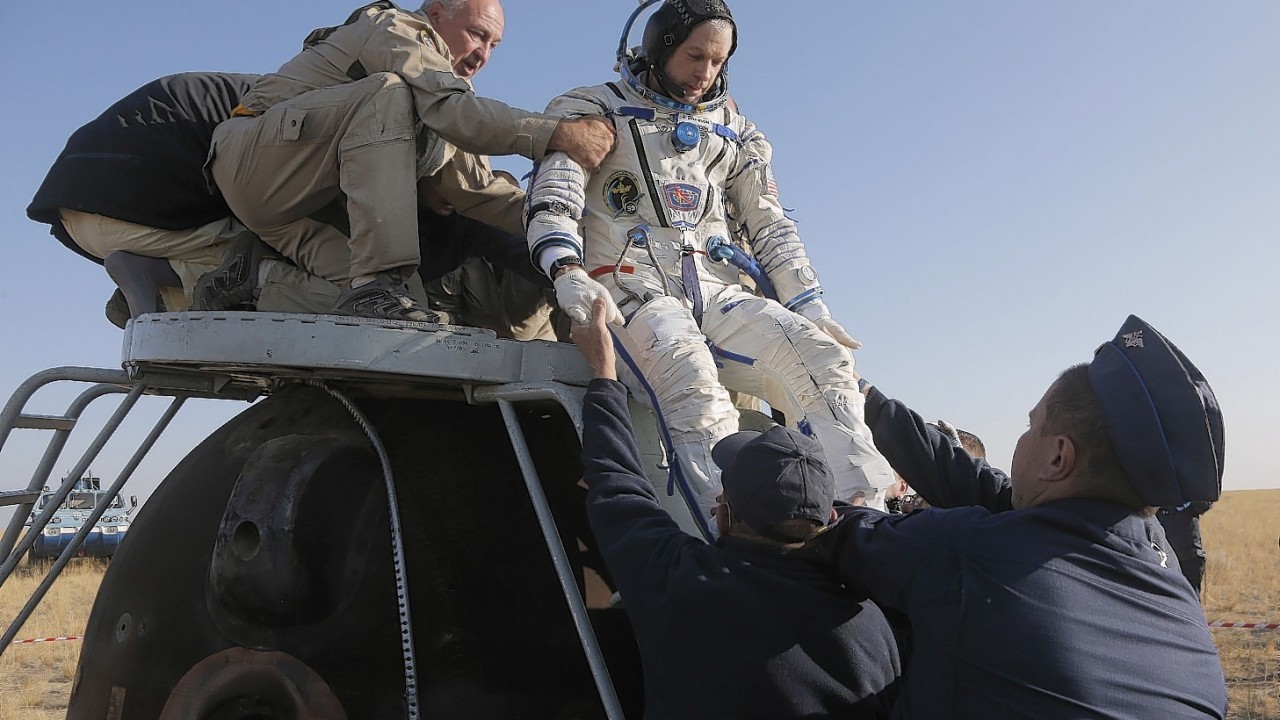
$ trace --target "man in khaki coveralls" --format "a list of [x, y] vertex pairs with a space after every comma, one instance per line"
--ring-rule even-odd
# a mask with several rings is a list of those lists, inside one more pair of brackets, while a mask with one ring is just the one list
[[[596, 118], [564, 120], [521, 110], [475, 95], [469, 80], [486, 62], [502, 35], [504, 20], [499, 0], [432, 0], [415, 12], [403, 11], [384, 1], [357, 10], [343, 25], [314, 31], [304, 42], [304, 50], [274, 73], [262, 77], [243, 98], [239, 114], [216, 128], [210, 158], [211, 176], [236, 215], [268, 244], [307, 271], [343, 287], [333, 312], [379, 318], [430, 321], [438, 318], [409, 294], [405, 284], [419, 263], [416, 212], [418, 180], [431, 177], [460, 214], [518, 233], [523, 193], [494, 178], [482, 155], [518, 154], [537, 160], [550, 151], [564, 151], [587, 167], [596, 167], [613, 147], [613, 128]], [[351, 236], [312, 216], [344, 196]], [[248, 262], [247, 283], [256, 283], [256, 262]]]

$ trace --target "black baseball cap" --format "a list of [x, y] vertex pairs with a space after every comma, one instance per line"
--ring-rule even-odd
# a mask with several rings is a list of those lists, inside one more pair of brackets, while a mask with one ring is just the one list
[[733, 512], [751, 529], [768, 537], [774, 526], [788, 519], [801, 518], [812, 520], [825, 525], [830, 519], [835, 493], [835, 483], [819, 443], [812, 438], [783, 426], [775, 426], [764, 432], [742, 431], [721, 439], [712, 450], [713, 459], [722, 471], [721, 479], [726, 500]]

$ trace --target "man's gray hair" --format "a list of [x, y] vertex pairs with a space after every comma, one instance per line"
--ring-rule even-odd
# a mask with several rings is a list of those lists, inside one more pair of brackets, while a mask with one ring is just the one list
[[425, 0], [419, 10], [419, 13], [425, 15], [429, 7], [437, 4], [441, 6], [446, 17], [452, 18], [457, 11], [467, 5], [470, 0]]

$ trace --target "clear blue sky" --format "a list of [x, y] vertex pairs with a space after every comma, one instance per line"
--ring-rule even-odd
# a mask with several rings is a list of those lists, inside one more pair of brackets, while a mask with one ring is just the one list
[[[1009, 0], [840, 2], [736, 0], [741, 45], [731, 64], [732, 90], [742, 109], [772, 138], [782, 199], [794, 212], [838, 319], [866, 345], [857, 355], [863, 374], [931, 419], [942, 417], [983, 437], [996, 464], [1006, 467], [1029, 410], [1061, 368], [1087, 360], [1131, 312], [1144, 317], [1181, 346], [1211, 380], [1226, 414], [1226, 488], [1280, 487], [1280, 465], [1272, 449], [1280, 392], [1275, 365], [1280, 349], [1280, 41], [1280, 3], [1270, 0], [1206, 2], [1187, 0]], [[0, 302], [6, 347], [0, 358], [0, 394], [6, 395], [30, 374], [55, 365], [119, 366], [121, 333], [104, 320], [100, 309], [113, 288], [104, 271], [64, 249], [23, 211], [70, 132], [132, 89], [158, 76], [188, 70], [272, 71], [296, 52], [310, 29], [340, 23], [357, 4], [330, 0], [264, 0], [84, 2], [52, 1], [0, 5], [0, 64], [9, 69], [0, 132], [4, 170], [0, 175]], [[507, 37], [476, 82], [479, 92], [533, 110], [570, 87], [609, 81], [619, 31], [634, 2], [507, 1]], [[181, 414], [173, 437], [140, 472], [140, 495], [209, 430], [243, 406], [196, 402]], [[5, 487], [25, 484], [36, 459], [30, 431], [16, 434], [0, 456]], [[123, 451], [111, 449], [95, 468], [106, 474], [118, 471]], [[494, 163], [523, 175], [529, 164], [516, 158]], [[54, 413], [66, 393], [35, 409]]]

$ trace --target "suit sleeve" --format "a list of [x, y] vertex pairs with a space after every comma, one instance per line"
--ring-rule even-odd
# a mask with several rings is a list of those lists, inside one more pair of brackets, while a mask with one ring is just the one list
[[790, 310], [796, 310], [808, 302], [818, 299], [822, 292], [816, 271], [812, 266], [793, 220], [787, 216], [780, 202], [771, 167], [772, 148], [763, 133], [743, 117], [743, 130], [740, 136], [741, 146], [736, 162], [727, 179], [725, 191], [732, 219], [741, 229], [751, 251], [777, 292], [779, 301]]
[[[585, 257], [584, 243], [579, 226], [586, 206], [586, 186], [590, 176], [584, 168], [563, 152], [553, 152], [536, 166], [527, 197], [526, 215], [527, 235], [531, 262], [545, 273], [555, 259], [571, 256]], [[590, 97], [587, 89], [581, 88], [554, 99], [547, 108], [547, 114], [558, 117], [574, 117], [602, 113], [602, 107]]]
[[981, 506], [994, 513], [1011, 509], [1012, 486], [1008, 476], [1001, 471], [957, 448], [941, 433], [926, 424], [920, 416], [899, 401], [889, 399], [873, 386], [867, 397], [866, 416], [875, 444], [896, 471], [926, 500], [935, 507]]

